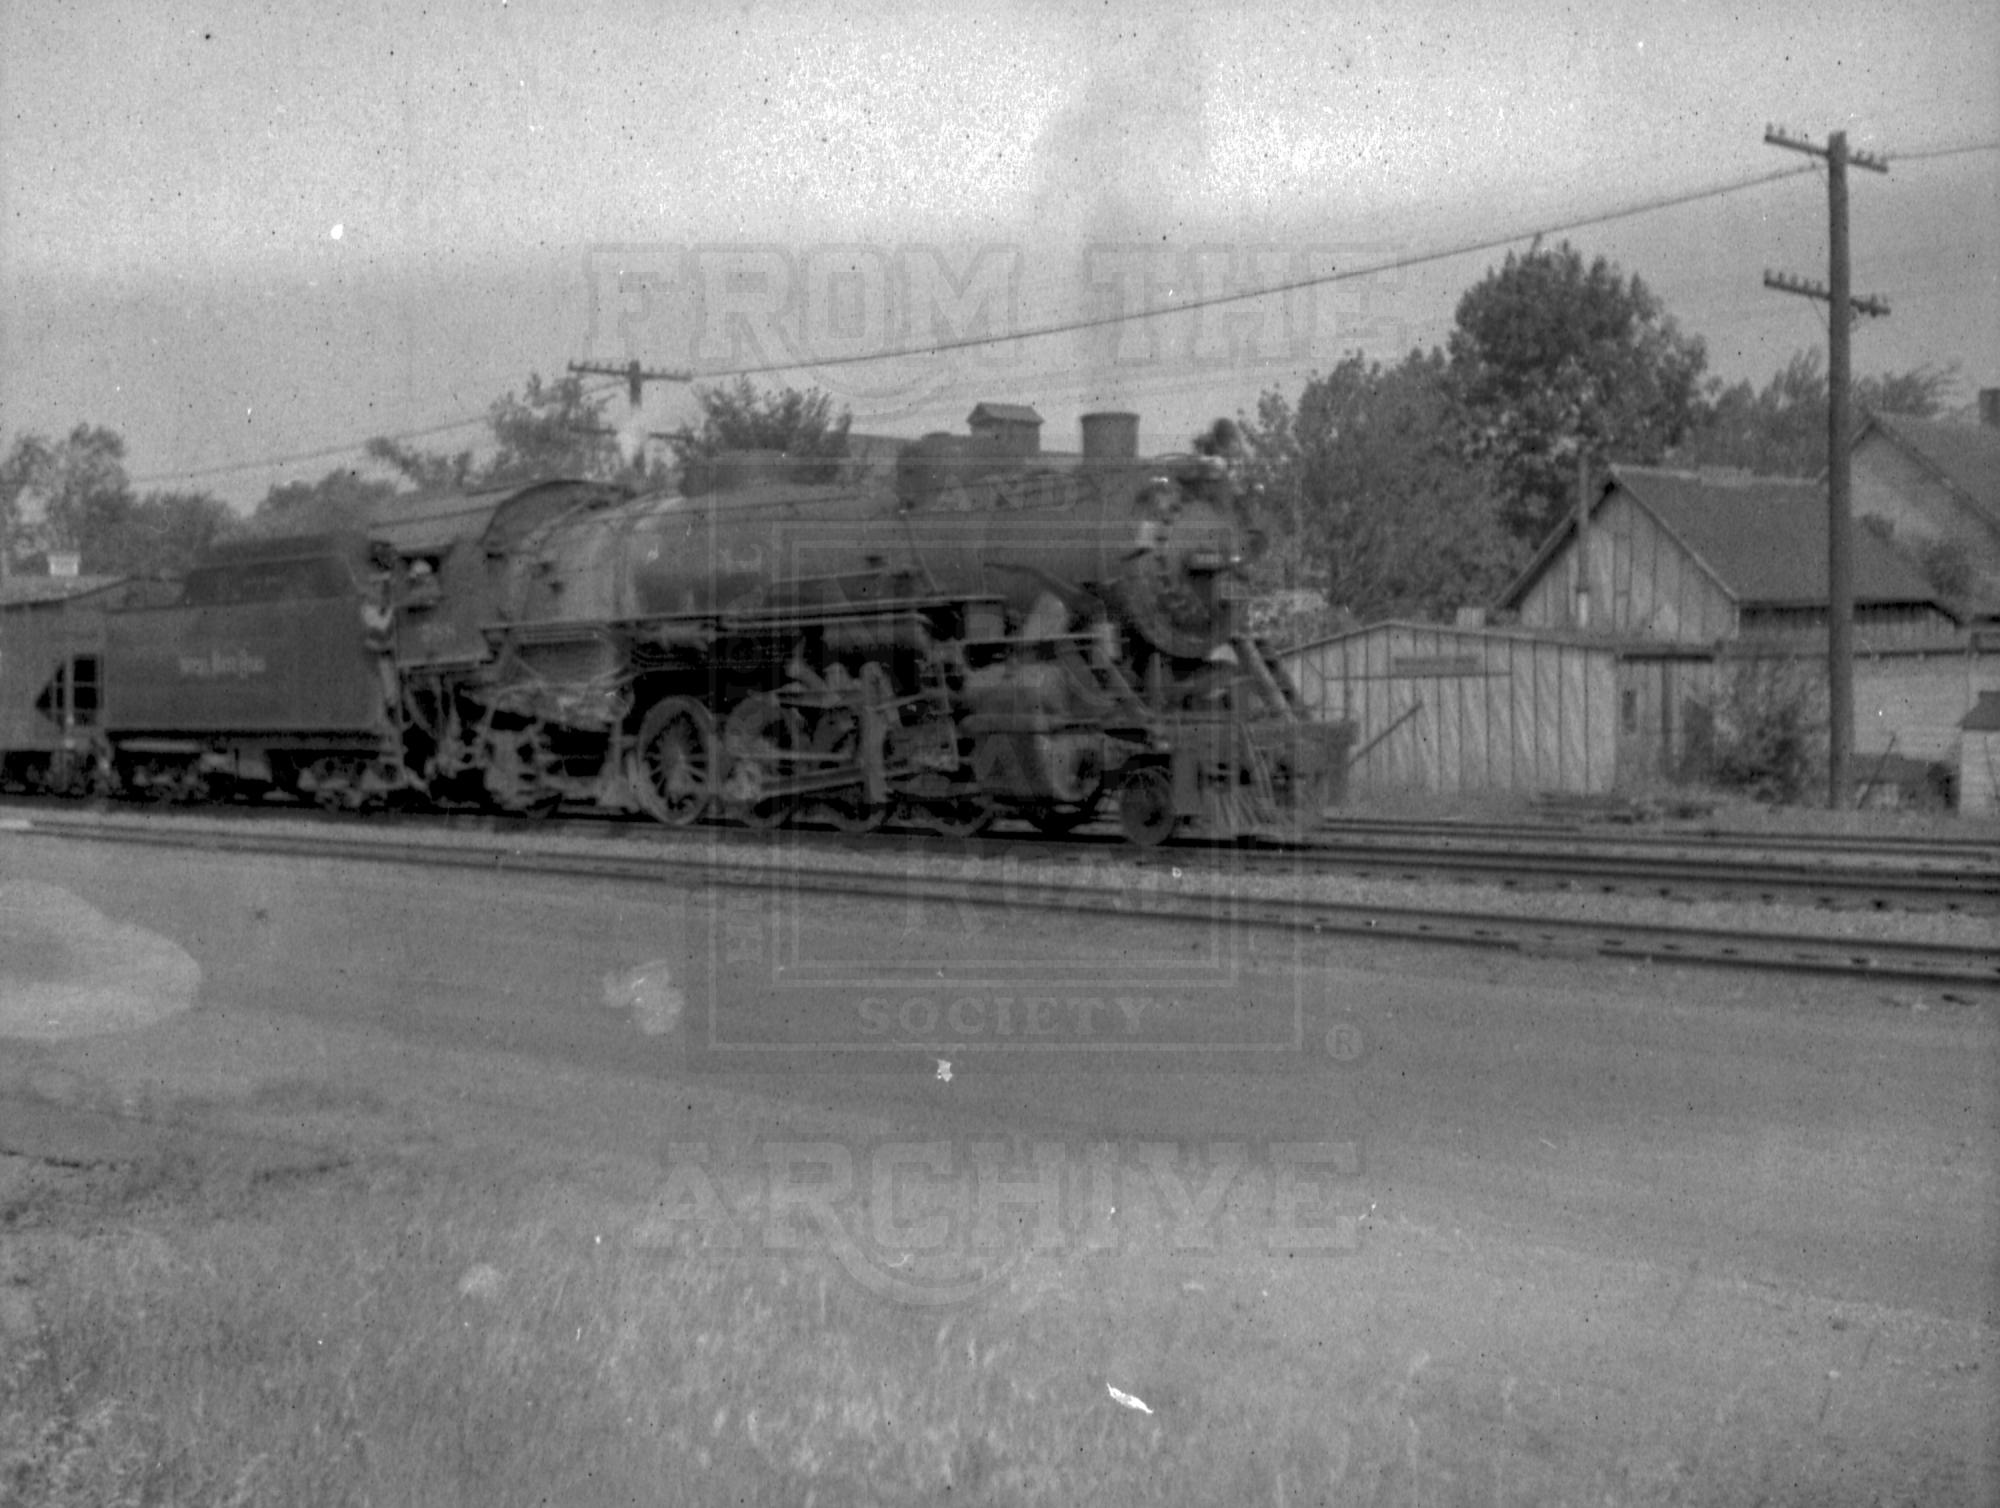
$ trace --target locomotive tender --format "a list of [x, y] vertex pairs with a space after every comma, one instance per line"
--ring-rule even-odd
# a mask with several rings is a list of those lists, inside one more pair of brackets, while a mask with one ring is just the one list
[[[1183, 829], [1221, 836], [1285, 829], [1314, 818], [1341, 787], [1347, 729], [1309, 721], [1272, 660], [1242, 631], [1234, 587], [1246, 533], [1226, 465], [1208, 456], [1139, 459], [1133, 415], [1087, 415], [1081, 458], [1010, 452], [981, 437], [931, 436], [905, 447], [891, 478], [799, 481], [781, 457], [727, 457], [711, 491], [636, 495], [613, 485], [559, 480], [454, 499], [360, 535], [236, 541], [216, 548], [170, 604], [75, 604], [65, 634], [28, 639], [0, 612], [0, 715], [42, 729], [39, 743], [0, 745], [0, 773], [46, 785], [191, 798], [223, 789], [297, 791], [346, 808], [392, 798], [475, 800], [519, 812], [578, 802], [682, 825], [719, 816], [766, 827], [804, 818], [862, 831], [894, 815], [967, 835], [1007, 815], [1059, 833], [1112, 806], [1131, 840], [1150, 846]], [[93, 689], [83, 708], [61, 699], [85, 667]]]

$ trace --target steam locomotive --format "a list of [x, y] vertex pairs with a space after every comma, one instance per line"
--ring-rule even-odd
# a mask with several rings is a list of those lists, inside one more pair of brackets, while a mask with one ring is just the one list
[[638, 494], [598, 482], [552, 481], [447, 499], [361, 534], [230, 541], [213, 549], [164, 600], [156, 588], [0, 611], [0, 781], [184, 800], [281, 790], [349, 809], [381, 803], [478, 801], [510, 812], [548, 811], [563, 803], [647, 814], [663, 823], [824, 821], [857, 832], [894, 818], [964, 835], [1007, 817], [1055, 834], [1112, 809], [1130, 840], [1151, 846], [1182, 830], [1225, 836], [1279, 830], [1313, 819], [1340, 790], [1346, 728], [1310, 721], [1273, 659], [1242, 630], [1235, 590], [1248, 532], [1227, 464], [1205, 454], [1139, 459], [1134, 415], [1086, 415], [1081, 457], [1048, 457], [997, 435], [933, 435], [904, 447], [891, 474], [807, 477], [783, 457], [733, 456], [680, 492]]

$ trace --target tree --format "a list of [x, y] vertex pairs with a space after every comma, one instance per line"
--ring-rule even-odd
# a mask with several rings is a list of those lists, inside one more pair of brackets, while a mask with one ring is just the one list
[[378, 437], [368, 441], [365, 450], [369, 458], [393, 470], [420, 492], [447, 492], [463, 490], [476, 484], [476, 469], [470, 448], [447, 456], [414, 448], [392, 438]]
[[0, 529], [16, 561], [27, 551], [77, 553], [84, 575], [153, 575], [178, 573], [237, 522], [227, 506], [204, 492], [165, 492], [134, 496], [124, 468], [125, 441], [114, 430], [79, 424], [59, 443], [34, 434], [21, 435], [0, 466]]
[[141, 576], [180, 576], [216, 542], [241, 530], [241, 520], [223, 501], [203, 492], [166, 491], [149, 493], [136, 500], [114, 528], [103, 531], [85, 544], [84, 568], [92, 573]]
[[586, 394], [581, 377], [572, 373], [546, 384], [539, 374], [532, 374], [521, 397], [511, 391], [491, 406], [488, 421], [499, 449], [485, 469], [485, 481], [494, 482], [561, 476], [643, 485], [664, 480], [665, 466], [649, 462], [642, 448], [607, 423], [602, 396]]
[[804, 393], [790, 387], [763, 394], [745, 377], [728, 386], [695, 388], [694, 396], [703, 413], [700, 426], [684, 425], [668, 438], [682, 469], [682, 485], [690, 491], [703, 491], [713, 483], [715, 458], [729, 452], [772, 450], [800, 463], [791, 474], [797, 481], [828, 482], [837, 475], [839, 461], [846, 456], [851, 414], [844, 409], [836, 419], [832, 414], [830, 398], [816, 388]]
[[1434, 349], [1387, 368], [1355, 354], [1306, 384], [1295, 407], [1274, 391], [1261, 396], [1256, 420], [1243, 420], [1248, 472], [1262, 490], [1264, 520], [1282, 544], [1274, 558], [1297, 565], [1283, 586], [1322, 585], [1330, 605], [1362, 619], [1396, 616], [1431, 617], [1490, 599], [1518, 565], [1520, 553], [1502, 529], [1494, 501], [1492, 467], [1466, 458], [1445, 357]]
[[277, 535], [364, 530], [372, 523], [379, 505], [399, 491], [393, 481], [362, 477], [354, 468], [336, 468], [314, 483], [294, 482], [272, 487], [250, 516], [250, 527], [260, 534]]
[[107, 523], [114, 522], [130, 505], [130, 486], [123, 464], [123, 438], [110, 429], [80, 424], [63, 440], [54, 443], [37, 433], [20, 435], [0, 467], [0, 522], [17, 548], [47, 551], [81, 551], [86, 537]]
[[581, 377], [570, 374], [549, 382], [532, 372], [523, 392], [509, 392], [489, 406], [487, 422], [496, 446], [492, 456], [480, 464], [470, 448], [447, 456], [425, 451], [388, 438], [371, 439], [366, 450], [370, 458], [392, 469], [422, 492], [458, 491], [481, 486], [523, 483], [543, 478], [561, 477], [623, 482], [635, 486], [657, 485], [666, 479], [666, 466], [645, 456], [641, 436], [624, 435], [605, 420], [604, 396], [586, 393]]
[[1452, 386], [1465, 416], [1470, 453], [1496, 464], [1505, 525], [1517, 538], [1535, 544], [1574, 506], [1578, 452], [1597, 467], [1613, 460], [1655, 464], [1690, 431], [1699, 416], [1705, 350], [1700, 340], [1686, 337], [1637, 275], [1628, 279], [1602, 256], [1589, 264], [1566, 242], [1554, 249], [1514, 254], [1461, 297], [1448, 345]]
[[[1672, 458], [1681, 465], [1733, 467], [1757, 473], [1813, 477], [1826, 470], [1829, 392], [1823, 357], [1816, 349], [1797, 352], [1760, 392], [1745, 381], [1712, 390], [1701, 421]], [[1956, 368], [1923, 367], [1864, 378], [1854, 384], [1853, 403], [1863, 411], [1929, 417], [1940, 411], [1958, 377]]]

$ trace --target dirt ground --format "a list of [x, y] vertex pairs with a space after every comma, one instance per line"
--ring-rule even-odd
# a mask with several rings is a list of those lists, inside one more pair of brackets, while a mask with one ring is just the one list
[[[0, 1061], [0, 1502], [769, 1502], [1992, 1503], [2000, 1493], [2000, 1295], [1993, 1276], [2000, 1161], [2000, 1036], [1993, 999], [1417, 950], [1318, 947], [1233, 960], [1228, 995], [1246, 1011], [1310, 995], [1319, 1052], [1247, 1056], [1170, 1018], [1142, 1053], [1093, 1053], [1122, 1019], [1107, 1005], [1091, 1038], [1034, 1058], [915, 1040], [841, 1058], [795, 1033], [839, 1014], [844, 984], [786, 985], [778, 964], [867, 956], [892, 1035], [933, 966], [988, 1027], [1049, 958], [1137, 957], [1158, 938], [1100, 920], [1045, 919], [1020, 937], [953, 938], [965, 920], [822, 899], [775, 917], [804, 942], [705, 976], [648, 974], [703, 916], [630, 891], [237, 860], [119, 856], [14, 841], [0, 856], [0, 994], [16, 1026]], [[689, 1032], [724, 1004], [789, 1056], [706, 1062]]]

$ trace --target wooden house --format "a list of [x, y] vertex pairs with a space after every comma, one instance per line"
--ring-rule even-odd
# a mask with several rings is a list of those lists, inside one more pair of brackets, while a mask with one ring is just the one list
[[[1600, 634], [1623, 644], [1651, 641], [1726, 657], [1823, 661], [1828, 635], [1826, 494], [1823, 482], [1616, 467], [1595, 499], [1580, 545], [1574, 519], [1559, 527], [1500, 600], [1525, 626]], [[1987, 653], [1920, 567], [1879, 532], [1854, 530], [1854, 746], [1861, 769], [1871, 757], [1956, 764], [1961, 746], [1960, 721], [1984, 687], [2000, 686], [2000, 657]], [[1676, 767], [1699, 723], [1713, 671], [1696, 659], [1628, 654], [1621, 660], [1620, 718], [1657, 741], [1664, 770]]]
[[[1826, 489], [1819, 481], [1614, 467], [1595, 499], [1581, 549], [1573, 517], [1555, 530], [1499, 602], [1528, 626], [1581, 629], [1618, 636], [1712, 645], [1752, 641], [1774, 647], [1823, 648], [1827, 625]], [[1915, 564], [1881, 537], [1857, 528], [1854, 543], [1854, 620], [1857, 652], [1954, 639], [1960, 620]]]

